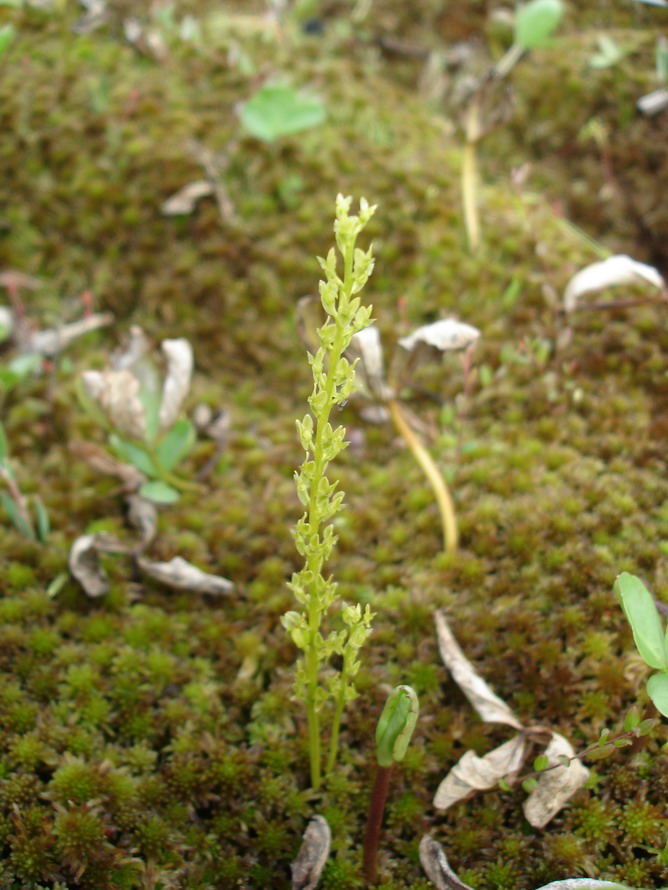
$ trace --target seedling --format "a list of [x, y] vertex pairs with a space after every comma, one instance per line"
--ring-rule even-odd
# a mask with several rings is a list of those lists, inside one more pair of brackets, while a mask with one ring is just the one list
[[82, 375], [79, 396], [84, 409], [109, 432], [109, 444], [116, 455], [137, 469], [146, 479], [139, 488], [140, 495], [157, 503], [167, 504], [177, 502], [180, 490], [198, 490], [196, 485], [178, 477], [172, 471], [189, 452], [195, 440], [194, 426], [187, 420], [179, 417], [182, 403], [189, 390], [193, 363], [192, 348], [186, 339], [166, 340], [160, 345], [167, 361], [167, 374], [161, 387], [156, 367], [148, 355], [148, 345], [141, 329], [134, 328], [129, 349], [114, 359], [114, 368], [104, 371], [87, 371]]
[[243, 124], [250, 134], [262, 141], [273, 142], [284, 136], [291, 135], [322, 124], [326, 117], [325, 108], [321, 101], [315, 97], [283, 84], [265, 84], [241, 108], [240, 117]]
[[364, 844], [363, 872], [366, 885], [372, 885], [376, 879], [377, 856], [382, 822], [390, 780], [395, 763], [402, 762], [415, 728], [419, 711], [419, 703], [417, 695], [411, 686], [402, 685], [397, 687], [390, 693], [378, 723], [376, 731], [377, 770], [371, 799]]
[[[321, 711], [328, 698], [335, 703], [326, 772], [331, 771], [336, 760], [340, 722], [345, 704], [355, 698], [354, 678], [359, 669], [358, 652], [369, 634], [373, 615], [367, 605], [363, 611], [359, 605], [341, 605], [341, 615], [345, 629], [323, 635], [321, 628], [324, 617], [337, 600], [337, 583], [323, 575], [323, 568], [337, 541], [330, 520], [341, 509], [344, 495], [325, 475], [328, 465], [345, 447], [343, 426], [333, 427], [330, 421], [332, 409], [346, 402], [355, 387], [355, 366], [343, 356], [353, 336], [370, 324], [371, 308], [362, 306], [359, 294], [373, 270], [372, 249], [365, 252], [355, 246], [357, 238], [376, 210], [362, 198], [358, 217], [349, 214], [351, 199], [338, 195], [336, 203], [336, 220], [334, 226], [337, 248], [343, 262], [343, 278], [338, 275], [336, 251], [332, 248], [325, 259], [319, 261], [326, 277], [320, 284], [320, 297], [327, 319], [318, 330], [319, 348], [308, 357], [313, 376], [313, 389], [309, 401], [310, 412], [297, 425], [300, 441], [306, 457], [295, 477], [298, 496], [305, 510], [295, 529], [295, 546], [305, 562], [303, 570], [292, 575], [290, 587], [302, 611], [290, 611], [283, 616], [282, 623], [295, 644], [304, 653], [297, 666], [295, 694], [306, 702], [311, 782], [316, 791], [321, 785]], [[321, 671], [335, 654], [343, 660], [340, 670], [329, 674], [325, 688], [321, 684]]]
[[513, 43], [499, 62], [477, 84], [469, 100], [464, 117], [465, 148], [462, 163], [461, 184], [463, 211], [468, 244], [471, 251], [476, 251], [480, 240], [480, 226], [477, 202], [478, 174], [477, 169], [477, 146], [489, 128], [482, 114], [483, 101], [491, 88], [505, 78], [525, 53], [536, 48], [547, 46], [563, 15], [563, 5], [561, 0], [532, 0], [527, 4], [518, 6], [516, 11]]
[[639, 578], [625, 572], [617, 577], [613, 587], [631, 627], [636, 646], [641, 657], [649, 667], [658, 670], [647, 682], [647, 693], [657, 709], [663, 716], [668, 717], [668, 628], [664, 634], [660, 615], [653, 597]]
[[22, 493], [11, 465], [9, 457], [9, 449], [4, 427], [0, 422], [0, 477], [7, 487], [7, 491], [0, 491], [0, 501], [14, 526], [26, 537], [45, 543], [50, 529], [48, 514], [42, 500], [38, 495], [33, 495], [30, 500]]

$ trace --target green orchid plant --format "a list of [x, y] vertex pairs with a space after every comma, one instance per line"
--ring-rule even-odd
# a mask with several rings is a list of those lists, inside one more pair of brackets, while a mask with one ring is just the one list
[[193, 355], [190, 343], [183, 338], [162, 341], [161, 349], [166, 361], [166, 375], [162, 382], [156, 365], [149, 353], [148, 341], [141, 328], [133, 327], [129, 344], [124, 351], [112, 356], [110, 369], [100, 371], [85, 371], [80, 378], [79, 396], [84, 409], [109, 432], [108, 442], [115, 455], [135, 468], [143, 478], [138, 491], [141, 496], [156, 503], [167, 504], [176, 502], [183, 490], [197, 490], [197, 486], [177, 476], [173, 470], [192, 448], [196, 437], [193, 425], [180, 415], [182, 404], [189, 390], [193, 367]]

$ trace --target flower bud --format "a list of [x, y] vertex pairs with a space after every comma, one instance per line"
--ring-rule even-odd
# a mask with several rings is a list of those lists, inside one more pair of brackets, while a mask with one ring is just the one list
[[417, 721], [419, 706], [417, 694], [410, 686], [402, 685], [395, 688], [390, 694], [378, 722], [376, 733], [377, 757], [378, 764], [382, 767], [389, 767], [395, 762], [403, 760]]

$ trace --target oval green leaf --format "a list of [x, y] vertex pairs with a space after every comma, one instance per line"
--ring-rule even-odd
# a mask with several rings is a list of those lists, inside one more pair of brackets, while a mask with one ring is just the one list
[[177, 421], [169, 432], [162, 440], [157, 448], [157, 458], [163, 469], [170, 470], [189, 452], [193, 445], [196, 437], [193, 425], [186, 418]]
[[528, 50], [549, 44], [549, 40], [559, 24], [563, 16], [564, 8], [561, 0], [531, 0], [533, 1], [519, 7], [516, 12], [514, 42], [523, 49]]
[[668, 717], [668, 673], [658, 673], [650, 677], [647, 684], [647, 690], [650, 697], [657, 709], [664, 717]]
[[163, 481], [157, 480], [144, 483], [139, 489], [139, 494], [143, 497], [156, 503], [167, 505], [176, 503], [179, 499], [180, 495], [178, 491]]
[[322, 124], [326, 117], [325, 107], [317, 98], [301, 93], [286, 85], [277, 85], [265, 84], [243, 106], [240, 113], [241, 121], [250, 134], [263, 141], [272, 142], [284, 136], [290, 135]]
[[123, 460], [129, 463], [142, 473], [148, 476], [157, 476], [157, 470], [151, 458], [143, 448], [127, 441], [114, 433], [110, 435], [109, 442], [115, 453]]
[[635, 576], [625, 572], [618, 576], [614, 585], [614, 590], [620, 600], [624, 612], [632, 628], [635, 644], [642, 658], [649, 666], [662, 670], [668, 670], [668, 656], [660, 617], [653, 598], [641, 580]]

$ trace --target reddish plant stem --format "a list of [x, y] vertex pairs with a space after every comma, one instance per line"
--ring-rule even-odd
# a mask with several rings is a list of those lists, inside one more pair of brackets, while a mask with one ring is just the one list
[[363, 872], [365, 885], [369, 886], [375, 883], [377, 870], [377, 857], [382, 823], [389, 784], [394, 764], [387, 767], [378, 766], [371, 798], [364, 843]]

